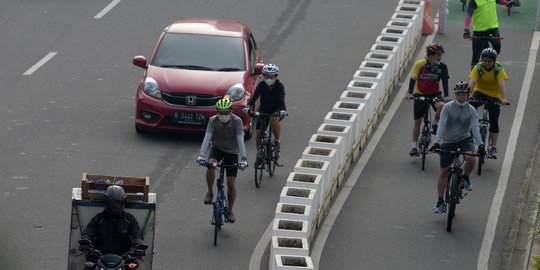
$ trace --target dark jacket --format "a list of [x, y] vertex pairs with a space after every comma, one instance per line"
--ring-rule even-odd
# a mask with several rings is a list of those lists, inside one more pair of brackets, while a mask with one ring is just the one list
[[114, 254], [121, 255], [127, 252], [136, 245], [142, 242], [142, 234], [138, 222], [132, 214], [123, 211], [119, 216], [112, 216], [104, 212], [102, 212], [93, 217], [85, 229], [82, 238], [86, 238], [92, 241], [93, 246], [104, 254]]
[[277, 112], [281, 110], [286, 110], [285, 101], [285, 90], [283, 85], [280, 80], [276, 80], [271, 90], [266, 83], [262, 81], [258, 84], [255, 90], [253, 95], [248, 103], [251, 108], [255, 105], [256, 100], [260, 97], [260, 105], [259, 112], [264, 113], [272, 113]]

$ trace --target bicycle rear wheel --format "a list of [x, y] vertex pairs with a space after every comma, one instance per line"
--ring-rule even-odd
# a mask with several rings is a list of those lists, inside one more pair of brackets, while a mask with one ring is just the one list
[[273, 147], [269, 146], [267, 152], [267, 157], [266, 162], [268, 170], [269, 175], [272, 176], [274, 175], [275, 168], [275, 164]]
[[257, 156], [254, 168], [255, 175], [254, 176], [255, 184], [257, 188], [259, 188], [262, 181], [263, 169], [264, 171], [265, 166], [265, 162], [266, 150], [264, 146], [259, 147], [259, 148], [257, 152]]
[[[425, 165], [426, 157], [430, 141], [430, 136], [429, 134], [425, 134], [426, 131], [425, 131], [424, 131], [419, 144], [420, 152], [419, 150], [422, 159], [422, 163], [421, 168], [423, 172], [425, 169]], [[430, 131], [428, 130], [427, 130], [428, 133]]]
[[449, 233], [452, 229], [453, 219], [455, 216], [455, 212], [456, 206], [459, 201], [459, 181], [460, 179], [458, 174], [454, 172], [453, 172], [450, 177], [450, 181], [449, 185], [450, 189], [448, 207], [447, 227], [446, 229]]
[[[485, 126], [481, 126], [480, 129], [480, 134], [485, 146], [486, 148], [488, 144], [487, 131], [487, 127]], [[479, 155], [478, 166], [477, 174], [480, 175], [481, 175], [482, 171], [482, 167], [484, 162], [485, 162], [485, 156], [483, 155]]]

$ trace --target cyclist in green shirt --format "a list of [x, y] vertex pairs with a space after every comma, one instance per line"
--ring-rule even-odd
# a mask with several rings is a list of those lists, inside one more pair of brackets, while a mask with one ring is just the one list
[[[500, 37], [497, 13], [496, 8], [496, 4], [508, 6], [519, 6], [520, 2], [517, 0], [470, 0], [467, 11], [467, 15], [465, 21], [465, 27], [463, 36], [466, 40], [471, 38], [470, 27], [472, 22], [473, 33], [476, 38], [472, 38], [472, 51], [471, 70], [479, 61], [480, 53], [491, 44], [491, 45], [500, 55], [501, 47], [500, 39], [496, 37]], [[490, 36], [496, 38], [492, 39], [489, 39]], [[487, 37], [485, 38], [477, 38], [479, 37]]]

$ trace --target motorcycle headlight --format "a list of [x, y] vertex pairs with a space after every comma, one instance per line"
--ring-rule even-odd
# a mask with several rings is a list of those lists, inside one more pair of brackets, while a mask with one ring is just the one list
[[237, 83], [232, 86], [227, 90], [226, 95], [229, 95], [231, 101], [236, 101], [242, 99], [245, 95], [245, 89], [242, 83]]
[[144, 82], [143, 85], [143, 92], [153, 97], [157, 98], [161, 98], [161, 93], [157, 81], [150, 77], [147, 77]]

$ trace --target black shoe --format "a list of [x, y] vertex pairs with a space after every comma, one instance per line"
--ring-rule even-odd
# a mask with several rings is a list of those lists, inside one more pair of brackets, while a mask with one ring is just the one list
[[419, 154], [418, 149], [415, 147], [413, 147], [409, 153], [410, 156], [418, 156]]
[[274, 151], [279, 151], [280, 149], [280, 142], [278, 141], [273, 141], [273, 147]]
[[207, 192], [204, 199], [203, 203], [206, 205], [208, 205], [212, 203], [213, 195], [212, 193], [208, 192]]
[[436, 135], [438, 127], [438, 125], [437, 124], [433, 124], [432, 126], [432, 130], [431, 133], [435, 135]]

